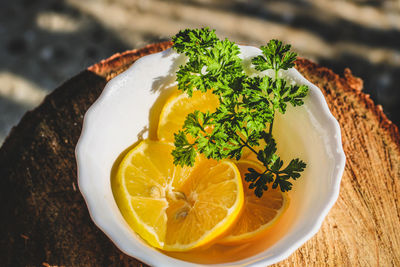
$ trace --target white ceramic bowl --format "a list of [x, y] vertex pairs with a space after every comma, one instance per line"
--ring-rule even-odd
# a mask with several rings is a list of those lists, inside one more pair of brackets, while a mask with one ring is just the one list
[[[160, 110], [160, 103], [174, 86], [176, 69], [184, 62], [184, 56], [176, 54], [172, 49], [163, 52], [146, 56], [138, 60], [127, 70], [110, 81], [99, 98], [90, 108], [85, 115], [82, 133], [76, 148], [79, 188], [85, 199], [91, 216], [94, 222], [123, 252], [153, 266], [199, 266], [197, 264], [180, 260], [166, 255], [151, 247], [134, 233], [122, 217], [113, 196], [110, 181], [111, 170], [115, 161], [122, 152], [142, 138], [147, 138], [150, 118], [155, 118]], [[286, 258], [315, 234], [320, 227], [323, 220], [338, 197], [341, 177], [345, 166], [345, 156], [342, 148], [339, 124], [332, 115], [319, 88], [309, 82], [294, 69], [290, 69], [283, 74], [295, 82], [308, 85], [310, 90], [303, 106], [294, 108], [290, 106], [283, 117], [278, 115], [274, 124], [274, 134], [278, 144], [278, 152], [286, 163], [292, 158], [299, 157], [307, 163], [307, 167], [301, 178], [294, 182], [294, 188], [290, 192], [291, 201], [288, 209], [284, 214], [272, 236], [262, 248], [254, 248], [254, 254], [244, 259], [233, 258], [227, 263], [219, 263], [218, 266], [241, 266], [245, 265], [264, 266], [278, 262]], [[256, 47], [240, 46], [245, 65], [249, 66], [249, 59], [261, 53]]]

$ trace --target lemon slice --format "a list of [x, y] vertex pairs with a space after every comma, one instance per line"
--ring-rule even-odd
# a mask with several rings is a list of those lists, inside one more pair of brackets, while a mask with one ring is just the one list
[[239, 171], [234, 163], [227, 161], [216, 161], [198, 157], [194, 167], [178, 167], [173, 165], [173, 159], [171, 155], [173, 144], [147, 140], [141, 142], [124, 157], [118, 169], [116, 177], [112, 182], [113, 193], [121, 213], [132, 229], [152, 246], [169, 251], [185, 251], [208, 243], [225, 233], [228, 229], [239, 216], [244, 200], [243, 189]]
[[190, 97], [185, 93], [179, 91], [174, 94], [168, 99], [161, 112], [159, 123], [157, 131], [158, 139], [163, 141], [174, 142], [174, 134], [181, 130], [185, 120], [186, 116], [196, 110], [203, 112], [209, 111], [214, 113], [219, 104], [218, 97], [209, 90], [205, 93], [197, 90], [193, 92], [192, 97]]
[[258, 171], [264, 171], [263, 166], [253, 161], [245, 160], [240, 160], [237, 164], [243, 180], [244, 195], [245, 200], [242, 212], [237, 222], [236, 222], [229, 235], [220, 240], [219, 243], [224, 244], [241, 244], [252, 240], [258, 237], [273, 226], [279, 219], [288, 206], [289, 200], [287, 194], [280, 191], [279, 188], [275, 189], [270, 188], [263, 193], [263, 197], [259, 198], [254, 194], [254, 190], [249, 190], [247, 181], [244, 181], [244, 174], [248, 172], [248, 168], [252, 168]]
[[[194, 91], [192, 97], [190, 97], [185, 93], [178, 91], [171, 95], [162, 109], [157, 130], [157, 136], [159, 141], [174, 142], [174, 133], [178, 133], [182, 128], [187, 115], [194, 112], [196, 110], [203, 112], [210, 111], [211, 113], [216, 111], [216, 109], [219, 105], [218, 97], [209, 90], [205, 93], [198, 91]], [[242, 152], [242, 158], [245, 159], [249, 158], [253, 160], [257, 161], [257, 156], [245, 147]], [[212, 131], [212, 127], [207, 127], [205, 131]], [[192, 140], [191, 136], [187, 136], [190, 143]], [[264, 145], [263, 141], [260, 142]]]

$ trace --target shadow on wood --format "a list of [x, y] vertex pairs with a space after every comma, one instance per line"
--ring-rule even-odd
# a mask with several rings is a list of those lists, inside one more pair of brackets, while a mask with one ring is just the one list
[[[74, 149], [80, 134], [84, 114], [101, 93], [107, 81], [127, 68], [136, 60], [142, 56], [170, 48], [171, 43], [165, 42], [114, 56], [93, 66], [73, 78], [51, 93], [38, 108], [26, 114], [18, 125], [12, 131], [0, 150], [0, 194], [3, 218], [0, 222], [1, 235], [0, 244], [0, 263], [9, 266], [40, 266], [44, 264], [67, 266], [143, 266], [140, 262], [123, 254], [113, 244], [92, 222], [82, 196], [78, 190]], [[308, 79], [321, 88], [334, 115], [341, 125], [344, 150], [347, 156], [347, 163], [342, 182], [341, 192], [338, 201], [325, 220], [320, 231], [309, 241], [279, 266], [302, 266], [312, 263], [329, 266], [400, 265], [400, 209], [398, 205], [400, 193], [400, 139], [397, 127], [386, 118], [380, 106], [376, 106], [362, 91], [362, 81], [352, 76], [348, 69], [343, 78], [329, 70], [304, 59], [299, 59], [295, 67]]]

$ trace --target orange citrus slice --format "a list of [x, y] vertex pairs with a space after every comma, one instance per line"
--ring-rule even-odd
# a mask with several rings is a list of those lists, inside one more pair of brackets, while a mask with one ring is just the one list
[[245, 160], [240, 160], [237, 164], [243, 180], [243, 184], [245, 199], [243, 210], [238, 220], [228, 236], [224, 237], [219, 243], [224, 244], [239, 244], [248, 242], [259, 236], [272, 227], [279, 219], [288, 206], [289, 200], [287, 194], [280, 191], [279, 188], [275, 189], [269, 188], [263, 195], [260, 199], [254, 194], [254, 190], [248, 189], [248, 184], [244, 179], [244, 175], [248, 172], [248, 168], [252, 168], [258, 171], [264, 171], [263, 166], [253, 161]]
[[192, 97], [190, 97], [185, 93], [179, 91], [174, 94], [168, 99], [161, 112], [159, 123], [157, 131], [158, 139], [163, 141], [174, 142], [174, 134], [181, 130], [187, 115], [197, 110], [203, 112], [209, 111], [214, 113], [217, 107], [218, 107], [219, 103], [218, 97], [209, 90], [205, 93], [196, 90], [193, 93]]
[[184, 167], [174, 166], [171, 152], [174, 146], [169, 143], [145, 140], [141, 142], [124, 157], [118, 169], [116, 177], [112, 182], [113, 193], [121, 213], [132, 229], [152, 246], [169, 251], [184, 251], [207, 244], [224, 234], [227, 230], [239, 216], [244, 200], [242, 183], [239, 171], [234, 163], [227, 161], [216, 161], [198, 157], [194, 167]]

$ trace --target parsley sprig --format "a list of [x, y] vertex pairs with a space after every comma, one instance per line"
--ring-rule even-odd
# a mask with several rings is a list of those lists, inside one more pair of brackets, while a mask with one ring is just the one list
[[[221, 41], [216, 35], [214, 30], [204, 29], [187, 29], [179, 32], [173, 39], [173, 48], [179, 53], [184, 53], [188, 59], [186, 63], [180, 67], [177, 73], [178, 88], [192, 97], [193, 90], [199, 90], [203, 92], [210, 90], [219, 97], [219, 106], [214, 113], [196, 111], [187, 115], [182, 130], [175, 134], [175, 148], [172, 152], [175, 165], [188, 165], [193, 166], [198, 152], [203, 154], [208, 158], [219, 160], [227, 158], [239, 160], [245, 148], [256, 154], [258, 159], [266, 169], [262, 172], [249, 168], [244, 178], [249, 184], [249, 188], [254, 190], [256, 196], [261, 197], [270, 184], [274, 189], [278, 187], [284, 192], [293, 188], [290, 179], [296, 180], [307, 165], [303, 161], [297, 158], [292, 160], [285, 167], [283, 161], [276, 153], [276, 142], [272, 135], [272, 131], [276, 110], [284, 114], [288, 103], [294, 106], [301, 106], [308, 91], [308, 86], [291, 84], [279, 76], [279, 71], [293, 67], [297, 54], [290, 51], [290, 45], [284, 45], [281, 41], [272, 40], [265, 46], [261, 46], [262, 54], [252, 59], [252, 63], [255, 69], [260, 71], [259, 75], [249, 77], [244, 71], [239, 47], [234, 43], [226, 39]], [[275, 74], [272, 78], [261, 73], [267, 70], [273, 70]]]

